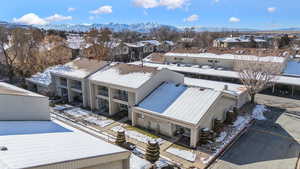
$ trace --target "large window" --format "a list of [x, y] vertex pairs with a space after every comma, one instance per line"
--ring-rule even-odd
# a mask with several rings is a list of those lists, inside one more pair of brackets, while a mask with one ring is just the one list
[[98, 86], [98, 95], [107, 96], [108, 96], [108, 88], [104, 86]]
[[72, 81], [72, 83], [71, 87], [75, 89], [82, 90], [82, 85], [80, 81]]
[[128, 92], [123, 90], [117, 90], [115, 95], [114, 98], [120, 100], [124, 101], [128, 101]]

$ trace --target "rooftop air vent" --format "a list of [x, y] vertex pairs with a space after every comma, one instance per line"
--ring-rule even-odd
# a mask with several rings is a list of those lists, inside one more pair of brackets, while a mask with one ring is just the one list
[[0, 151], [7, 151], [8, 149], [8, 148], [4, 146], [0, 146]]

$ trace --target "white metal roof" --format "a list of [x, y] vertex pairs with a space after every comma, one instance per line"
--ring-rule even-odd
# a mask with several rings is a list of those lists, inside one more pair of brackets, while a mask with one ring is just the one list
[[108, 65], [108, 62], [104, 61], [100, 61], [91, 59], [83, 58], [78, 58], [64, 65], [65, 67], [65, 69], [58, 71], [51, 72], [54, 74], [63, 76], [74, 77], [74, 78], [83, 79], [89, 76], [100, 69]]
[[281, 57], [270, 56], [260, 57], [252, 55], [242, 55], [226, 54], [222, 54], [204, 53], [174, 53], [170, 52], [165, 54], [165, 57], [183, 57], [198, 58], [217, 59], [236, 60], [243, 60], [267, 62], [272, 62], [283, 63], [286, 59], [287, 58]]
[[[0, 136], [0, 146], [4, 146], [9, 149], [6, 151], [0, 151], [0, 169], [13, 169], [28, 168], [57, 163], [95, 157], [103, 156], [116, 153], [127, 152], [123, 149], [87, 134], [58, 121], [53, 121], [57, 124], [71, 131], [72, 132], [59, 132], [49, 133], [14, 135], [8, 135]], [[40, 127], [41, 122], [2, 122], [0, 120], [0, 123], [5, 123], [7, 128], [12, 128], [21, 127], [23, 123], [24, 123], [26, 127], [28, 123], [31, 123], [32, 129]]]
[[[213, 89], [217, 90], [231, 93], [235, 95], [239, 95], [243, 93], [244, 92], [246, 92], [246, 88], [242, 85], [236, 84], [231, 83], [223, 82], [208, 80], [192, 78], [185, 77], [184, 79], [184, 83], [189, 86], [195, 86], [207, 88]], [[228, 89], [226, 90], [224, 90], [225, 85], [227, 85]]]
[[[89, 79], [92, 81], [98, 82], [115, 85], [120, 86], [137, 89], [150, 79], [155, 73], [156, 71], [150, 72], [152, 71], [143, 71], [143, 69], [149, 69], [149, 67], [143, 67], [135, 65], [129, 65], [134, 67], [133, 69], [135, 70], [131, 71], [130, 72], [130, 68], [128, 68], [128, 72], [124, 73], [123, 74], [121, 69], [120, 71], [120, 66], [124, 65], [128, 65], [126, 64], [116, 64], [118, 65], [111, 66], [99, 71], [92, 75]], [[152, 66], [151, 69], [153, 69]]]
[[[238, 72], [226, 70], [207, 69], [201, 68], [192, 67], [182, 66], [173, 65], [161, 64], [145, 62], [143, 64], [146, 66], [152, 67], [156, 67], [162, 69], [162, 68], [166, 68], [170, 70], [185, 73], [190, 73], [195, 74], [212, 76], [221, 77], [225, 77], [230, 78], [239, 79], [239, 75]], [[277, 76], [277, 77], [275, 81], [276, 83], [288, 85], [300, 86], [300, 78], [295, 77], [281, 76]], [[135, 62], [130, 64], [138, 64], [136, 65], [142, 64], [139, 62]]]
[[[223, 92], [219, 91], [210, 89], [201, 89], [197, 87], [187, 87], [184, 91], [180, 90], [179, 95], [176, 95], [176, 98], [170, 97], [162, 97], [165, 96], [173, 95], [173, 92], [167, 88], [162, 88], [160, 87], [155, 90], [146, 98], [145, 98], [143, 102], [151, 101], [155, 104], [154, 100], [165, 102], [169, 101], [163, 99], [172, 99], [172, 103], [168, 103], [168, 107], [163, 109], [158, 109], [164, 111], [160, 112], [152, 111], [150, 107], [149, 111], [150, 111], [157, 115], [163, 116], [180, 121], [191, 124], [196, 125], [217, 99], [221, 94]], [[147, 108], [138, 106], [140, 108], [148, 110]]]
[[15, 86], [4, 82], [0, 82], [0, 95], [13, 95], [24, 96], [41, 97], [46, 97], [32, 92]]

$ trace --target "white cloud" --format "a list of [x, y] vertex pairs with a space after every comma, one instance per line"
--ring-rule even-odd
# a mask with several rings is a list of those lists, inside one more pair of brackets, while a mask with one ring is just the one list
[[71, 7], [67, 9], [69, 11], [67, 12], [72, 12], [76, 10], [76, 8]]
[[163, 6], [167, 8], [167, 9], [171, 9], [182, 8], [187, 5], [189, 0], [133, 0], [133, 4], [138, 7], [147, 8], [145, 9], [158, 7], [160, 6]]
[[72, 20], [72, 16], [64, 16], [57, 14], [53, 14], [55, 15], [50, 16], [44, 19], [48, 22], [55, 22], [68, 20]]
[[135, 6], [144, 8], [148, 9], [149, 8], [153, 8], [159, 6], [159, 2], [158, 4], [157, 0], [134, 0], [133, 2]]
[[234, 23], [240, 22], [240, 19], [236, 17], [230, 17], [229, 20], [229, 22]]
[[13, 18], [13, 22], [15, 23], [19, 23], [23, 24], [32, 25], [36, 24], [37, 25], [41, 25], [53, 22], [69, 20], [72, 20], [72, 16], [64, 16], [57, 14], [55, 14], [51, 16], [44, 18], [42, 18], [37, 15], [33, 13], [29, 13], [19, 18]]
[[277, 9], [276, 7], [270, 7], [266, 9], [268, 10], [267, 11], [270, 13], [274, 13]]
[[184, 7], [184, 6], [187, 2], [187, 0], [160, 0], [160, 4], [161, 6], [165, 6], [169, 9], [173, 9], [180, 8]]
[[23, 24], [33, 25], [34, 24], [40, 25], [45, 24], [48, 22], [46, 21], [45, 20], [41, 18], [37, 15], [33, 13], [29, 13], [19, 18], [13, 18], [13, 22]]
[[102, 6], [95, 10], [90, 11], [91, 14], [108, 14], [112, 13], [112, 6], [106, 5], [104, 6]]
[[192, 15], [184, 19], [185, 22], [193, 22], [198, 20], [199, 18], [199, 16], [195, 14], [193, 15]]

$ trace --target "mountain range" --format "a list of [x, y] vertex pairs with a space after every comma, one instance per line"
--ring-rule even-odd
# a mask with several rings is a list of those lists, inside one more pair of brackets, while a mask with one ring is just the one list
[[[6, 22], [0, 21], [0, 26], [5, 26], [11, 28], [20, 27], [25, 28], [32, 27], [36, 27], [42, 29], [48, 30], [50, 29], [67, 31], [84, 32], [86, 32], [93, 28], [98, 28], [96, 29], [104, 28], [108, 28], [116, 32], [127, 30], [135, 31], [143, 33], [147, 33], [151, 31], [154, 28], [167, 27], [174, 30], [179, 31], [183, 31], [183, 30], [188, 27], [180, 27], [168, 25], [159, 24], [155, 23], [148, 23], [126, 24], [115, 23], [101, 24], [54, 24], [36, 25], [32, 25], [32, 26], [20, 24]], [[205, 27], [195, 26], [197, 27], [193, 27], [195, 31], [200, 32], [208, 31], [209, 32], [235, 31], [244, 32], [269, 31], [300, 31], [300, 27], [276, 29], [268, 30], [251, 29], [245, 28], [236, 28], [214, 27]]]

